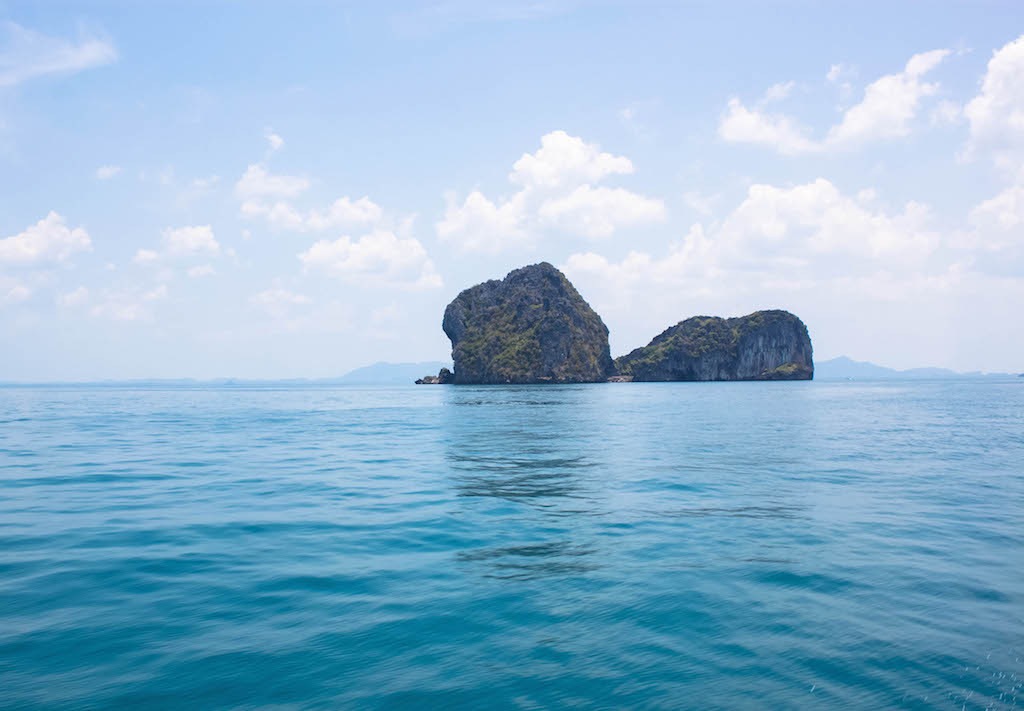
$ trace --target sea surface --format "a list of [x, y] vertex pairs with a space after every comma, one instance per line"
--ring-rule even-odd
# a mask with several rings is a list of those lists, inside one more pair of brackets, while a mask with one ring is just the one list
[[1024, 704], [1024, 379], [999, 381], [614, 384], [570, 386], [228, 387], [9, 387], [0, 389], [0, 708], [7, 709], [849, 709], [1005, 709]]

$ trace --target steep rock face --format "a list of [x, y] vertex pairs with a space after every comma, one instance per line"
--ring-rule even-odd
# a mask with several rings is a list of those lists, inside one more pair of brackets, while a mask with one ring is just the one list
[[813, 376], [812, 346], [806, 327], [800, 319], [786, 310], [759, 311], [743, 317], [725, 319], [701, 316], [690, 318], [667, 329], [647, 345], [615, 360], [617, 372], [622, 376], [630, 376], [635, 381], [810, 380]]
[[454, 382], [458, 384], [507, 383], [575, 383], [604, 381], [613, 371], [606, 326], [561, 272], [547, 262], [512, 270], [503, 280], [491, 280], [465, 290], [448, 305], [444, 314], [443, 329], [453, 345]]

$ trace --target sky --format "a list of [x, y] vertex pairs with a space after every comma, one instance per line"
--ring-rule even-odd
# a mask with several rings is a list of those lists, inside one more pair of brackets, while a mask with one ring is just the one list
[[763, 308], [786, 308], [805, 320], [818, 360], [844, 355], [889, 366], [1018, 372], [1024, 364], [1024, 6], [1019, 2], [512, 2], [336, 3], [318, 2], [0, 2], [0, 381], [34, 381], [191, 377], [332, 377], [369, 363], [448, 360], [451, 346], [440, 328], [444, 308], [461, 290], [526, 264], [547, 261], [562, 269], [609, 328], [613, 357], [645, 344], [664, 328], [693, 315], [739, 316]]

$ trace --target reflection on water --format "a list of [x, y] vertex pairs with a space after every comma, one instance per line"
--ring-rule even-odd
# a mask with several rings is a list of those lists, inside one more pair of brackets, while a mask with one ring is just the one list
[[664, 510], [659, 513], [664, 516], [689, 517], [702, 517], [713, 516], [747, 518], [765, 518], [769, 519], [794, 518], [804, 514], [806, 507], [777, 505], [775, 506], [757, 506], [723, 507], [710, 506], [690, 509]]
[[593, 554], [597, 552], [593, 546], [575, 544], [569, 541], [562, 540], [535, 544], [528, 544], [513, 546], [500, 546], [469, 551], [459, 552], [456, 557], [459, 562], [485, 564], [490, 572], [484, 573], [489, 577], [526, 580], [548, 576], [578, 575], [594, 571], [599, 567], [598, 560]]
[[[596, 414], [586, 387], [557, 386], [553, 388], [501, 387], [445, 389], [444, 429], [447, 434], [445, 451], [451, 482], [457, 497], [498, 499], [515, 506], [490, 511], [486, 525], [507, 533], [508, 537], [524, 536], [523, 542], [510, 544], [506, 537], [502, 544], [458, 552], [456, 558], [459, 562], [476, 566], [485, 577], [513, 580], [524, 580], [547, 576], [585, 575], [598, 567], [601, 540], [592, 536], [580, 522], [587, 517], [607, 513], [590, 472], [601, 467], [601, 451], [586, 451], [571, 432]], [[538, 396], [549, 391], [558, 394], [557, 398]], [[542, 532], [545, 539], [537, 543], [538, 532]], [[529, 531], [521, 524], [529, 521]]]

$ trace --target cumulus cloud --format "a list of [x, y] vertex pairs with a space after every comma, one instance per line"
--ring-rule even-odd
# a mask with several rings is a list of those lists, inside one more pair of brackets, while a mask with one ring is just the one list
[[593, 251], [573, 253], [564, 263], [565, 272], [599, 294], [596, 301], [613, 313], [637, 303], [666, 304], [669, 311], [681, 308], [680, 303], [732, 303], [739, 290], [780, 294], [801, 291], [808, 293], [826, 283], [855, 275], [869, 280], [880, 274], [918, 275], [941, 242], [940, 235], [931, 229], [929, 212], [925, 206], [911, 202], [895, 213], [871, 209], [856, 199], [843, 194], [830, 181], [820, 179], [806, 184], [789, 187], [752, 185], [745, 199], [726, 216], [708, 226], [694, 224], [682, 240], [672, 244], [663, 255], [633, 249], [617, 262]]
[[628, 158], [600, 151], [598, 145], [587, 143], [562, 131], [554, 131], [542, 137], [541, 148], [532, 154], [527, 153], [515, 162], [508, 180], [522, 187], [510, 196], [492, 200], [478, 190], [471, 191], [461, 204], [453, 192], [446, 193], [446, 211], [435, 227], [439, 239], [455, 245], [463, 251], [497, 252], [514, 247], [532, 246], [541, 231], [560, 230], [591, 238], [607, 238], [618, 228], [665, 219], [666, 211], [663, 201], [646, 197], [621, 188], [596, 187], [592, 184], [616, 174], [630, 174], [635, 169]]
[[[280, 229], [295, 231], [321, 231], [342, 226], [378, 223], [383, 217], [383, 210], [367, 196], [356, 199], [344, 196], [336, 200], [324, 210], [313, 209], [307, 212], [296, 208], [291, 201], [309, 188], [310, 181], [303, 177], [271, 174], [262, 164], [251, 164], [235, 186], [235, 195], [241, 202], [240, 210], [243, 217], [250, 219], [264, 219], [271, 225]], [[271, 152], [283, 146], [283, 139], [272, 133], [268, 133], [267, 137]]]
[[665, 220], [666, 212], [663, 201], [642, 196], [621, 188], [595, 187], [588, 185], [581, 185], [568, 195], [544, 201], [538, 209], [538, 215], [542, 223], [551, 225], [592, 238], [608, 237], [619, 227]]
[[32, 265], [42, 262], [63, 262], [76, 252], [90, 250], [93, 245], [87, 231], [80, 227], [69, 230], [64, 217], [52, 210], [47, 216], [21, 233], [0, 240], [0, 264], [15, 265]]
[[762, 98], [761, 103], [763, 104], [781, 101], [787, 98], [792, 92], [796, 85], [795, 81], [788, 81], [775, 84], [769, 87]]
[[964, 107], [964, 114], [969, 124], [970, 135], [967, 147], [967, 156], [972, 156], [983, 150], [990, 150], [997, 164], [1008, 169], [1019, 170], [1021, 158], [1024, 154], [1024, 34], [995, 52], [989, 63], [978, 94]]
[[[894, 361], [910, 353], [950, 353], [949, 348], [958, 348], [955, 358], [984, 363], [993, 338], [1012, 349], [1005, 327], [1024, 292], [1022, 227], [1024, 194], [1009, 190], [981, 204], [970, 214], [967, 239], [938, 227], [928, 207], [913, 201], [893, 207], [867, 189], [849, 195], [826, 179], [793, 186], [753, 185], [739, 202], [719, 218], [693, 225], [679, 240], [662, 249], [621, 250], [613, 254], [594, 249], [577, 251], [561, 262], [561, 268], [610, 326], [613, 352], [620, 353], [643, 344], [671, 323], [695, 314], [739, 315], [763, 308], [786, 308], [803, 317], [826, 358], [871, 343], [873, 351], [863, 357]], [[975, 328], [979, 338], [963, 339], [963, 328]]]
[[720, 137], [729, 142], [748, 143], [767, 146], [787, 155], [815, 152], [821, 149], [820, 145], [806, 136], [807, 131], [792, 119], [782, 114], [768, 114], [757, 108], [748, 109], [737, 97], [729, 99], [727, 111], [720, 121], [718, 130]]
[[21, 284], [16, 284], [0, 287], [0, 303], [6, 305], [19, 303], [28, 299], [32, 293], [31, 289]]
[[198, 278], [215, 275], [216, 271], [212, 265], [208, 264], [193, 266], [187, 270], [187, 275], [191, 278]]
[[117, 52], [109, 42], [93, 37], [83, 36], [76, 42], [45, 35], [23, 27], [11, 21], [0, 22], [0, 36], [5, 36], [4, 48], [0, 53], [0, 87], [13, 86], [34, 78], [50, 74], [70, 74], [111, 63], [117, 59]]
[[114, 165], [103, 165], [98, 168], [96, 172], [96, 178], [99, 180], [108, 180], [116, 176], [121, 170], [120, 166]]
[[[766, 113], [761, 107], [748, 108], [737, 98], [731, 98], [719, 124], [719, 135], [728, 142], [748, 143], [766, 146], [786, 155], [793, 155], [851, 148], [868, 142], [903, 137], [910, 132], [913, 119], [917, 116], [923, 98], [936, 94], [939, 84], [924, 82], [923, 77], [935, 68], [950, 52], [946, 48], [913, 55], [902, 72], [881, 77], [866, 87], [862, 101], [845, 111], [840, 122], [829, 129], [825, 137], [819, 140], [811, 137], [808, 130], [787, 115]], [[841, 72], [835, 64], [828, 74], [829, 81], [837, 80]]]
[[631, 161], [623, 156], [616, 156], [600, 151], [597, 145], [585, 143], [581, 138], [568, 135], [565, 131], [557, 130], [542, 137], [540, 149], [532, 154], [525, 154], [514, 163], [512, 173], [508, 176], [511, 182], [527, 187], [546, 188], [571, 187], [584, 183], [596, 182], [612, 174], [630, 174], [634, 170]]
[[961, 121], [963, 117], [963, 108], [959, 103], [949, 100], [941, 100], [932, 110], [930, 116], [930, 120], [933, 125], [950, 125], [955, 124]]
[[378, 222], [382, 216], [381, 208], [366, 196], [353, 201], [347, 196], [338, 199], [323, 213], [313, 210], [307, 219], [307, 225], [314, 230], [321, 230], [342, 225]]
[[[89, 310], [89, 314], [94, 317], [126, 322], [138, 322], [151, 321], [153, 317], [152, 307], [158, 302], [165, 300], [168, 295], [168, 289], [165, 283], [150, 289], [135, 287], [124, 289], [103, 289], [93, 305]], [[88, 296], [87, 292], [79, 303], [83, 303]]]
[[835, 64], [832, 64], [826, 74], [826, 80], [831, 83], [838, 83], [842, 77], [850, 72], [850, 70], [848, 66], [842, 63]]
[[166, 298], [168, 294], [168, 289], [166, 284], [161, 284], [152, 289], [143, 293], [142, 298], [145, 301], [160, 301]]
[[282, 318], [288, 315], [293, 307], [312, 304], [313, 300], [304, 294], [291, 291], [280, 286], [275, 287], [259, 292], [250, 297], [250, 303], [258, 307], [274, 318]]
[[938, 88], [938, 83], [925, 83], [922, 78], [939, 64], [950, 52], [944, 48], [914, 55], [908, 62], [903, 72], [882, 77], [866, 87], [863, 101], [846, 111], [840, 124], [831, 128], [825, 140], [826, 146], [841, 147], [869, 141], [902, 137], [909, 133], [911, 120], [916, 116], [922, 98], [934, 94]]
[[58, 305], [65, 307], [74, 307], [82, 305], [88, 301], [89, 295], [89, 290], [84, 286], [81, 286], [71, 291], [58, 295], [57, 300]]
[[278, 175], [272, 175], [262, 164], [250, 164], [235, 186], [235, 194], [242, 200], [284, 197], [282, 198], [293, 198], [306, 191], [310, 185], [310, 181], [306, 178], [298, 176]]
[[215, 256], [221, 254], [221, 246], [215, 238], [211, 225], [197, 225], [177, 228], [165, 228], [161, 234], [162, 249], [158, 250], [148, 249], [138, 249], [132, 261], [142, 265], [152, 265], [168, 259], [180, 259], [198, 256]]
[[163, 231], [162, 236], [166, 254], [173, 256], [190, 256], [198, 254], [204, 254], [215, 255], [220, 253], [221, 248], [214, 235], [211, 225], [198, 225], [178, 228], [168, 228]]
[[1024, 186], [1016, 185], [1003, 191], [993, 198], [984, 201], [972, 210], [970, 217], [971, 222], [977, 227], [1003, 231], [1012, 230], [1024, 226]]
[[144, 265], [156, 263], [161, 257], [161, 253], [155, 250], [147, 249], [138, 249], [133, 259], [135, 263]]
[[284, 140], [282, 137], [271, 130], [267, 129], [264, 134], [268, 144], [268, 150], [271, 152], [275, 152], [284, 146]]
[[954, 235], [956, 247], [988, 253], [992, 256], [980, 260], [980, 265], [996, 272], [1014, 271], [1024, 267], [1024, 184], [1015, 184], [1005, 189], [993, 197], [981, 202], [971, 210], [968, 217], [969, 229]]
[[389, 231], [378, 230], [365, 235], [356, 240], [346, 235], [334, 241], [324, 240], [318, 241], [298, 256], [306, 271], [317, 271], [328, 275], [366, 283], [400, 286], [411, 288], [433, 288], [442, 286], [442, 281], [422, 244], [414, 238], [401, 238]]
[[525, 193], [517, 193], [511, 200], [500, 200], [497, 204], [478, 191], [472, 191], [460, 205], [456, 200], [453, 192], [446, 194], [447, 206], [443, 217], [436, 225], [437, 235], [442, 241], [455, 243], [464, 250], [496, 253], [510, 246], [526, 243], [531, 239], [525, 225], [526, 217]]
[[270, 224], [278, 228], [293, 231], [322, 231], [336, 227], [380, 222], [383, 216], [383, 210], [367, 196], [353, 200], [346, 195], [334, 201], [324, 212], [314, 209], [305, 214], [286, 201], [277, 201], [272, 203], [255, 200], [248, 200], [242, 203], [241, 209], [242, 215], [248, 218], [264, 218]]
[[843, 195], [830, 181], [820, 178], [814, 182], [789, 188], [759, 184], [749, 187], [747, 198], [722, 222], [715, 239], [729, 248], [733, 259], [747, 258], [760, 259], [776, 257], [786, 260], [806, 259], [808, 253], [838, 253], [867, 258], [920, 258], [930, 253], [939, 244], [939, 235], [928, 227], [930, 217], [928, 207], [916, 202], [907, 202], [902, 212], [891, 215], [870, 210], [857, 200]]

